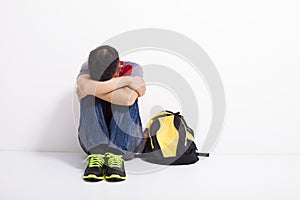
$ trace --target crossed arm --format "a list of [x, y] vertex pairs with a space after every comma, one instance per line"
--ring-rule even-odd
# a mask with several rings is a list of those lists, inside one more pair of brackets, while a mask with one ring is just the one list
[[146, 89], [144, 81], [141, 77], [130, 77], [128, 76], [113, 78], [107, 81], [97, 81], [91, 80], [89, 74], [82, 74], [77, 79], [77, 93], [79, 101], [83, 98], [88, 95], [92, 95], [109, 102], [120, 105], [129, 106], [133, 104], [137, 98], [144, 95]]

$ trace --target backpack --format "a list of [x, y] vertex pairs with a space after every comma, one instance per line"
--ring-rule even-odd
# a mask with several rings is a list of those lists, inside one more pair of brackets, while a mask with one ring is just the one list
[[148, 162], [159, 164], [170, 165], [184, 165], [196, 163], [199, 159], [199, 156], [209, 157], [209, 153], [198, 153], [196, 145], [194, 142], [194, 133], [192, 129], [188, 126], [183, 116], [178, 112], [174, 113], [170, 111], [165, 110], [160, 112], [151, 118], [146, 127], [144, 131], [145, 138], [144, 147], [142, 153], [139, 157]]

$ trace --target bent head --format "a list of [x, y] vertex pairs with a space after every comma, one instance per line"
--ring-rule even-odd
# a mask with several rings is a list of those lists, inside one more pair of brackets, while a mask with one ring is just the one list
[[97, 48], [90, 52], [88, 60], [88, 65], [91, 79], [98, 81], [105, 81], [110, 79], [114, 77], [119, 77], [120, 63], [118, 52], [114, 48], [107, 45], [103, 46], [97, 47]]

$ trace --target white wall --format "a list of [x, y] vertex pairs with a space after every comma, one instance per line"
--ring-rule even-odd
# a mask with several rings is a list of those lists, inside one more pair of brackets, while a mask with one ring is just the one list
[[[72, 102], [76, 76], [83, 61], [87, 56], [90, 50], [112, 36], [133, 29], [151, 27], [170, 29], [184, 34], [200, 44], [207, 52], [217, 66], [224, 83], [227, 101], [227, 115], [222, 137], [215, 149], [215, 153], [258, 153], [262, 154], [277, 153], [300, 153], [299, 103], [300, 99], [299, 90], [300, 81], [298, 77], [300, 64], [299, 57], [300, 48], [299, 5], [298, 1], [279, 1], [263, 0], [241, 1], [236, 0], [222, 1], [178, 1], [173, 0], [131, 1], [74, 1], [2, 0], [0, 4], [0, 20], [1, 24], [0, 41], [1, 66], [0, 83], [1, 98], [0, 103], [0, 150], [78, 151], [80, 151], [77, 141], [76, 124], [73, 119]], [[204, 107], [210, 101], [205, 101], [200, 106], [208, 116], [202, 115], [204, 121], [202, 129], [204, 133], [209, 125], [210, 111]], [[141, 106], [143, 110], [143, 120], [146, 121], [149, 114], [146, 103]], [[202, 89], [203, 93], [196, 94], [207, 98], [206, 90]], [[148, 95], [144, 102], [150, 102], [152, 97]]]

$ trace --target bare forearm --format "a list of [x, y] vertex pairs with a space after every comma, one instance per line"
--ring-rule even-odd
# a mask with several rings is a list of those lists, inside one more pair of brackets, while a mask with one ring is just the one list
[[111, 79], [107, 81], [95, 81], [90, 79], [89, 76], [90, 75], [82, 75], [77, 79], [77, 83], [84, 92], [85, 93], [89, 95], [93, 95], [96, 96], [109, 93], [120, 88], [122, 88], [129, 85], [130, 83], [130, 77], [119, 77]]
[[127, 87], [120, 88], [106, 94], [102, 94], [98, 95], [95, 96], [106, 101], [110, 102], [114, 104], [128, 106], [132, 105], [134, 103], [138, 96], [138, 93], [134, 90], [126, 86]]
[[[139, 97], [145, 94], [146, 87], [143, 79], [139, 77], [126, 77], [128, 76], [113, 78], [107, 81], [97, 81], [91, 80], [89, 74], [82, 74], [77, 79], [77, 93], [79, 101], [87, 95], [92, 95], [116, 104], [123, 105], [127, 105], [131, 103], [133, 104], [136, 98], [136, 93]], [[111, 95], [115, 93], [114, 97]]]

